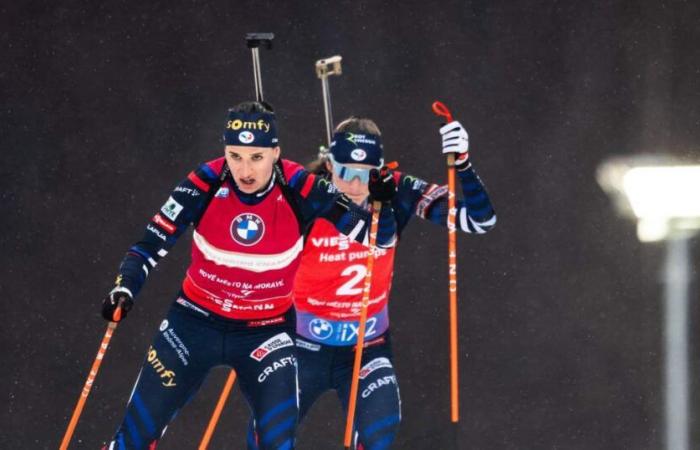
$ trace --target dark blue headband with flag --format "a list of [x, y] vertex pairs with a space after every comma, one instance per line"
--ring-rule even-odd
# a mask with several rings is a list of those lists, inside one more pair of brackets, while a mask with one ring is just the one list
[[383, 149], [380, 137], [376, 135], [344, 132], [336, 132], [333, 137], [330, 147], [330, 152], [337, 163], [344, 164], [366, 164], [371, 166], [380, 167], [383, 163]]
[[278, 141], [274, 114], [265, 112], [255, 113], [249, 113], [237, 112], [229, 110], [223, 138], [226, 145], [261, 147], [278, 147]]

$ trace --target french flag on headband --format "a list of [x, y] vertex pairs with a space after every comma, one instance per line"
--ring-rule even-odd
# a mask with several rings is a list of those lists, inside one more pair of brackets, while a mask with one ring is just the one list
[[377, 167], [383, 165], [383, 147], [379, 136], [371, 134], [364, 134], [344, 132], [339, 132], [334, 134], [330, 147], [330, 152], [337, 163], [344, 164], [365, 164]]

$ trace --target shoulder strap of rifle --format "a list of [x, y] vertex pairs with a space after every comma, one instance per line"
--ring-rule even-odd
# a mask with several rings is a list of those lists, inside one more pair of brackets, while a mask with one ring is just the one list
[[215, 182], [210, 185], [210, 188], [206, 195], [204, 202], [202, 206], [201, 213], [197, 220], [193, 222], [194, 228], [196, 228], [201, 219], [205, 213], [214, 196], [219, 189], [230, 172], [228, 165], [224, 162], [223, 168], [221, 174]]
[[273, 167], [276, 177], [276, 181], [281, 190], [283, 195], [290, 206], [297, 220], [300, 234], [304, 236], [305, 230], [303, 216], [300, 207], [293, 194], [287, 182], [282, 165], [281, 158], [274, 163]]

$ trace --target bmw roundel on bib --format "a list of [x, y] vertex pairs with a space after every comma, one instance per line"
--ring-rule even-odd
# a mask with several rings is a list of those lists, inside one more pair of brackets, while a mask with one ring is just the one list
[[333, 332], [333, 328], [329, 322], [323, 319], [319, 318], [315, 318], [309, 322], [309, 330], [313, 336], [321, 340], [325, 340], [331, 336]]
[[234, 218], [231, 224], [231, 236], [236, 242], [244, 246], [251, 246], [257, 244], [263, 237], [265, 230], [265, 225], [261, 217], [252, 213], [243, 213]]

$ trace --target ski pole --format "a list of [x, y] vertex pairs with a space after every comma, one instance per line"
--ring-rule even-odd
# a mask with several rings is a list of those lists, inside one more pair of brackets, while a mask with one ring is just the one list
[[[447, 222], [448, 232], [449, 302], [450, 317], [449, 322], [450, 344], [450, 375], [451, 397], [451, 422], [456, 423], [459, 419], [459, 411], [458, 388], [459, 384], [458, 371], [458, 341], [457, 318], [457, 271], [456, 248], [456, 216], [455, 193], [455, 153], [447, 153], [448, 194], [448, 211]], [[447, 123], [453, 122], [453, 117], [448, 108], [441, 101], [436, 101], [431, 105], [434, 113], [445, 118]]]
[[224, 406], [236, 379], [236, 374], [234, 370], [231, 370], [228, 376], [216, 406], [201, 442], [197, 450], [206, 450], [208, 446]]
[[329, 76], [342, 74], [342, 69], [341, 65], [342, 57], [338, 55], [335, 55], [331, 57], [319, 60], [315, 63], [316, 73], [319, 79], [321, 79], [325, 118], [328, 145], [330, 147], [333, 125], [332, 110], [328, 79]]
[[351, 445], [353, 425], [356, 406], [359, 381], [359, 374], [363, 351], [368, 307], [374, 262], [376, 238], [381, 207], [381, 202], [377, 201], [373, 201], [370, 231], [369, 236], [369, 250], [366, 263], [367, 271], [365, 276], [360, 318], [352, 376], [350, 395], [349, 399], [344, 441], [345, 449], [349, 450]]
[[95, 359], [93, 363], [82, 391], [80, 395], [77, 403], [60, 446], [58, 450], [66, 450], [70, 441], [87, 399], [105, 354], [108, 348], [109, 343], [114, 332], [121, 317], [121, 307], [116, 307], [113, 317], [114, 321], [109, 322]]
[[[267, 49], [272, 49], [272, 41], [274, 38], [274, 33], [265, 33], [255, 32], [253, 33], [247, 33], [245, 39], [246, 39], [247, 47], [251, 49], [253, 64], [253, 73], [256, 101], [263, 102], [264, 98], [262, 83], [259, 53], [259, 46], [264, 45]], [[235, 382], [236, 377], [235, 370], [231, 369], [228, 376], [204, 435], [198, 449], [205, 450], [207, 447], [215, 429], [226, 401]]]

